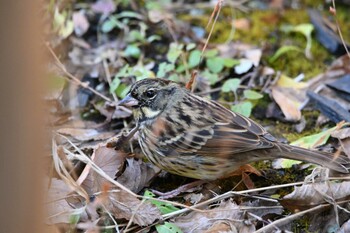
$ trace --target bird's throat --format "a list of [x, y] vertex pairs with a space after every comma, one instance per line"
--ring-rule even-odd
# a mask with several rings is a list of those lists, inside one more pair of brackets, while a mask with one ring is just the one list
[[140, 122], [144, 122], [146, 121], [155, 119], [161, 112], [161, 110], [154, 110], [148, 107], [141, 107], [138, 112], [134, 112], [134, 117]]

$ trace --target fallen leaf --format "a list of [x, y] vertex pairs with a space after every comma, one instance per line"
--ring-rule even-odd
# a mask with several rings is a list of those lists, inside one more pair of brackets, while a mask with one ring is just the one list
[[163, 224], [159, 224], [155, 226], [158, 233], [182, 233], [181, 229], [174, 224], [172, 223], [166, 222]]
[[[50, 182], [50, 186], [47, 193], [47, 202], [46, 206], [47, 214], [47, 224], [67, 223], [71, 223], [71, 217], [75, 215], [80, 215], [85, 212], [85, 206], [75, 209], [68, 203], [66, 199], [72, 191], [70, 187], [63, 181], [55, 178], [52, 178]], [[79, 194], [73, 194], [78, 195]]]
[[323, 132], [316, 134], [303, 137], [289, 144], [309, 149], [313, 149], [317, 147], [318, 146], [324, 145], [328, 140], [332, 132], [343, 127], [344, 123], [345, 122], [341, 122], [336, 125], [336, 126], [329, 129]]
[[350, 128], [343, 128], [345, 129], [340, 129], [335, 131], [331, 133], [331, 136], [338, 139], [340, 143], [342, 148], [346, 155], [350, 158]]
[[213, 224], [225, 223], [228, 218], [231, 224], [238, 229], [247, 227], [251, 230], [246, 232], [252, 232], [255, 230], [255, 226], [248, 223], [246, 226], [247, 221], [243, 221], [243, 211], [240, 210], [240, 207], [231, 200], [221, 202], [219, 206], [215, 208], [209, 209], [203, 212], [193, 212], [185, 216], [181, 216], [177, 218], [173, 223], [178, 226], [184, 232], [193, 232], [191, 233], [203, 232], [208, 229], [215, 225]]
[[281, 88], [275, 85], [272, 89], [272, 96], [281, 109], [286, 119], [286, 120], [293, 121], [299, 121], [301, 118], [301, 113], [300, 109], [299, 109], [302, 103], [295, 94], [293, 90], [294, 89]]
[[116, 6], [114, 1], [112, 0], [98, 0], [91, 6], [92, 10], [96, 13], [100, 13], [106, 16], [110, 15], [112, 13], [116, 10]]
[[156, 175], [160, 170], [159, 168], [152, 165], [148, 163], [147, 164], [141, 160], [137, 160], [133, 158], [132, 158], [125, 160], [127, 161], [127, 165], [124, 172], [117, 179], [118, 183], [119, 182], [134, 192], [137, 193], [143, 189]]
[[76, 35], [80, 37], [80, 36], [84, 35], [87, 30], [88, 30], [90, 25], [84, 13], [84, 11], [77, 11], [79, 12], [74, 12], [72, 18], [74, 26], [74, 31]]
[[251, 61], [252, 61], [255, 67], [258, 67], [261, 59], [262, 54], [262, 50], [260, 49], [252, 49], [244, 51], [244, 56]]
[[294, 165], [302, 163], [301, 161], [289, 159], [284, 159], [280, 158], [282, 159], [275, 159], [272, 163], [272, 167], [276, 169], [280, 169], [282, 168], [287, 169], [285, 168], [290, 168]]
[[230, 222], [221, 221], [223, 222], [217, 222], [215, 223], [209, 228], [203, 233], [213, 233], [215, 232], [219, 233], [237, 233], [239, 232], [237, 228], [229, 223]]
[[[112, 148], [108, 148], [104, 146], [100, 146], [94, 151], [91, 157], [92, 161], [100, 168], [110, 177], [113, 179], [115, 179], [116, 174], [121, 170], [125, 160], [126, 155], [122, 152], [116, 150]], [[96, 192], [101, 191], [104, 184], [109, 182], [103, 177], [94, 170], [88, 165], [84, 169], [77, 181], [89, 194]]]
[[112, 213], [115, 218], [120, 219], [124, 219], [128, 220], [132, 219], [132, 222], [140, 226], [146, 226], [152, 224], [156, 220], [162, 218], [161, 214], [157, 207], [156, 207], [149, 202], [144, 200], [142, 201], [131, 195], [122, 190], [118, 190], [118, 192], [109, 192], [106, 201], [104, 198], [105, 205], [108, 210]]
[[[149, 202], [156, 206], [160, 211], [162, 214], [166, 214], [179, 210], [178, 208], [169, 203], [161, 201], [153, 200], [149, 200]], [[144, 194], [145, 197], [155, 197], [155, 195], [151, 192], [148, 190], [146, 190]]]
[[347, 182], [337, 183], [331, 182], [319, 183], [305, 184], [299, 187], [295, 187], [295, 190], [291, 193], [287, 195], [281, 200], [281, 204], [285, 207], [293, 211], [298, 210], [304, 210], [309, 208], [315, 206], [329, 202], [333, 203], [335, 201], [345, 200], [350, 198], [350, 181], [345, 181]]
[[302, 89], [307, 87], [308, 85], [307, 83], [303, 82], [298, 82], [293, 79], [286, 76], [285, 75], [281, 75], [281, 76], [277, 82], [277, 86], [281, 87], [297, 89]]
[[240, 63], [234, 67], [235, 73], [240, 75], [241, 74], [247, 73], [254, 65], [253, 61], [252, 61], [248, 59], [239, 59]]
[[60, 128], [62, 129], [58, 129], [57, 132], [64, 135], [70, 136], [79, 141], [102, 140], [108, 139], [109, 138], [115, 135], [115, 133], [111, 132], [100, 132], [94, 129], [88, 129], [70, 128]]
[[232, 111], [243, 115], [247, 117], [249, 117], [250, 116], [252, 111], [253, 105], [250, 101], [244, 101], [238, 104], [233, 105], [231, 108]]

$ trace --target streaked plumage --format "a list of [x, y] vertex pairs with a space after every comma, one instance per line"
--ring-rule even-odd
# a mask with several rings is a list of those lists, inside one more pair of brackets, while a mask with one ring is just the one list
[[279, 142], [261, 126], [250, 119], [229, 110], [215, 102], [195, 95], [176, 83], [161, 79], [145, 79], [135, 83], [127, 97], [122, 100], [120, 104], [132, 107], [139, 129], [139, 143], [148, 160], [168, 172], [188, 177], [207, 180], [212, 180], [228, 176], [242, 165], [255, 161], [278, 158], [289, 158], [319, 164], [344, 173], [349, 172], [344, 165], [348, 162], [340, 157], [335, 162], [330, 154], [295, 147]]

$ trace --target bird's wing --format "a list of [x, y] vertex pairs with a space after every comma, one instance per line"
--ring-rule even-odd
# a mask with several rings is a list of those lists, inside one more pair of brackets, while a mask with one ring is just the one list
[[[175, 107], [172, 113], [173, 118], [163, 118], [165, 125], [177, 125], [177, 132], [172, 132], [172, 135], [167, 135], [158, 139], [161, 147], [165, 154], [199, 155], [210, 156], [229, 157], [235, 154], [258, 149], [273, 148], [275, 140], [273, 136], [266, 132], [264, 128], [253, 121], [241, 115], [232, 112], [215, 102], [209, 101], [199, 97], [193, 96], [184, 100], [183, 106]], [[190, 116], [185, 114], [190, 112]], [[169, 130], [164, 131], [169, 133]], [[178, 122], [176, 119], [180, 119]]]

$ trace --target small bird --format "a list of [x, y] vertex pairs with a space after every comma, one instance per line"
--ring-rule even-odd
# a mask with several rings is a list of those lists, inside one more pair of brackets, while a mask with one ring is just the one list
[[321, 165], [343, 173], [348, 173], [346, 166], [347, 160], [341, 157], [335, 158], [329, 153], [315, 151], [293, 146], [280, 142], [264, 129], [261, 125], [246, 117], [231, 111], [214, 101], [203, 98], [192, 93], [178, 83], [163, 79], [155, 78], [148, 78], [134, 83], [127, 96], [118, 104], [133, 108], [133, 114], [137, 124], [139, 134], [138, 139], [141, 148], [148, 160], [160, 168], [168, 172], [182, 176], [203, 180], [213, 180], [227, 177], [241, 166], [252, 162], [269, 159], [284, 158], [299, 160]]

